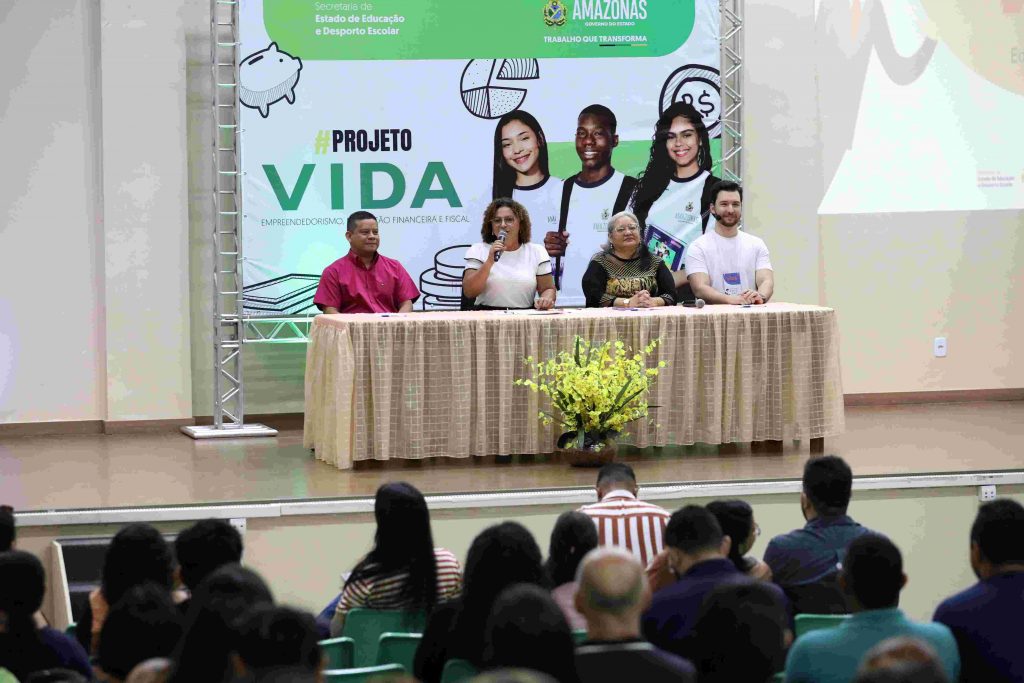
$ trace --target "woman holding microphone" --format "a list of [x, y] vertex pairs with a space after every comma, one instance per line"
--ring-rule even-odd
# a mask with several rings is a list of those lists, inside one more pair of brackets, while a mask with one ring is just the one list
[[531, 231], [530, 217], [524, 207], [513, 199], [499, 198], [492, 201], [485, 210], [481, 230], [482, 242], [470, 246], [465, 255], [466, 266], [463, 277], [463, 295], [474, 302], [474, 309], [481, 310], [551, 309], [555, 304], [556, 292], [549, 257], [543, 246], [530, 243]]

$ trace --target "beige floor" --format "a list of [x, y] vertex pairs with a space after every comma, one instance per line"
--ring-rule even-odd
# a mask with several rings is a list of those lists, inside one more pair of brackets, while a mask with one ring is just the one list
[[[415, 462], [369, 463], [345, 473], [316, 460], [302, 447], [301, 431], [285, 430], [275, 439], [193, 441], [178, 433], [0, 438], [0, 501], [22, 510], [39, 510], [342, 497], [372, 494], [381, 482], [397, 479], [409, 481], [425, 492], [463, 492], [593, 485], [595, 471], [572, 469], [548, 457], [522, 458], [511, 464], [498, 464], [486, 459]], [[847, 408], [847, 434], [826, 441], [826, 452], [844, 456], [859, 475], [1016, 470], [1024, 468], [1024, 402], [981, 403]], [[786, 443], [781, 453], [753, 451], [747, 446], [729, 447], [699, 446], [641, 451], [623, 447], [619, 458], [633, 465], [642, 483], [694, 481], [758, 480], [799, 477], [808, 454], [808, 443]]]

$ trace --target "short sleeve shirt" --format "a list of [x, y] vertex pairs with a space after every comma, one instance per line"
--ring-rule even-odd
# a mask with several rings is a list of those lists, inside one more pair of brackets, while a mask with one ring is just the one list
[[685, 268], [688, 275], [694, 273], [704, 273], [709, 276], [711, 288], [726, 294], [738, 294], [743, 291], [756, 289], [755, 275], [757, 270], [772, 269], [768, 248], [760, 238], [740, 230], [735, 237], [724, 237], [715, 230], [710, 230], [690, 244], [686, 252]]
[[[551, 274], [551, 262], [549, 256], [542, 246], [527, 242], [519, 246], [516, 250], [503, 252], [498, 262], [492, 266], [484, 290], [476, 299], [475, 303], [479, 305], [514, 308], [529, 308], [533, 306], [537, 285], [537, 277]], [[491, 244], [481, 242], [470, 246], [465, 255], [466, 269], [479, 270], [487, 259]]]
[[419, 291], [400, 262], [378, 254], [368, 269], [354, 253], [350, 251], [346, 256], [334, 262], [324, 270], [313, 302], [319, 306], [336, 308], [342, 313], [380, 313], [397, 312], [402, 303], [408, 300], [415, 301], [419, 296]]
[[703, 225], [703, 213], [708, 207], [701, 206], [705, 183], [712, 176], [706, 171], [702, 171], [694, 176], [685, 179], [671, 178], [664, 192], [652, 205], [646, 219], [645, 240], [651, 252], [661, 257], [672, 272], [684, 268], [685, 254], [690, 246], [705, 230], [710, 234], [716, 224], [713, 216], [708, 219], [707, 226]]
[[[394, 610], [408, 607], [402, 596], [408, 577], [408, 572], [402, 572], [392, 575], [375, 577], [350, 583], [345, 586], [342, 592], [336, 609], [337, 613], [345, 613], [354, 608], [364, 608], [384, 610]], [[455, 599], [460, 596], [462, 587], [462, 570], [457, 558], [449, 550], [442, 548], [434, 548], [437, 582], [437, 601], [442, 602]]]

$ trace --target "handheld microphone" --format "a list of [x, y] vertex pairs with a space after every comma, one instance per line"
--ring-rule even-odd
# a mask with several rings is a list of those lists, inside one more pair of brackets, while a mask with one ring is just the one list
[[700, 309], [705, 306], [705, 302], [702, 298], [698, 298], [691, 301], [684, 301], [680, 304], [684, 307], [690, 307]]
[[[503, 244], [507, 236], [507, 230], [502, 229], [495, 240]], [[497, 263], [501, 256], [502, 252], [497, 252], [494, 256], [494, 262]]]

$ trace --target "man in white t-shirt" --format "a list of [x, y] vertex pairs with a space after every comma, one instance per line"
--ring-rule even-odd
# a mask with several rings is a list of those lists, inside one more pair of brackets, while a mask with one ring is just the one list
[[763, 304], [769, 300], [774, 291], [774, 279], [767, 246], [760, 238], [738, 230], [742, 214], [742, 188], [735, 182], [721, 181], [715, 186], [712, 195], [711, 211], [716, 220], [715, 227], [697, 239], [686, 249], [685, 268], [694, 296], [710, 304]]
[[625, 209], [630, 195], [636, 184], [636, 179], [614, 169], [611, 163], [612, 153], [618, 142], [616, 117], [610, 109], [600, 104], [593, 104], [584, 108], [578, 116], [575, 137], [575, 148], [581, 162], [581, 171], [559, 185], [560, 198], [557, 229], [551, 229], [545, 234], [544, 246], [550, 256], [555, 257], [559, 304], [567, 306], [584, 306], [586, 302], [582, 287], [582, 280], [591, 259], [608, 241], [607, 225], [611, 216]]

